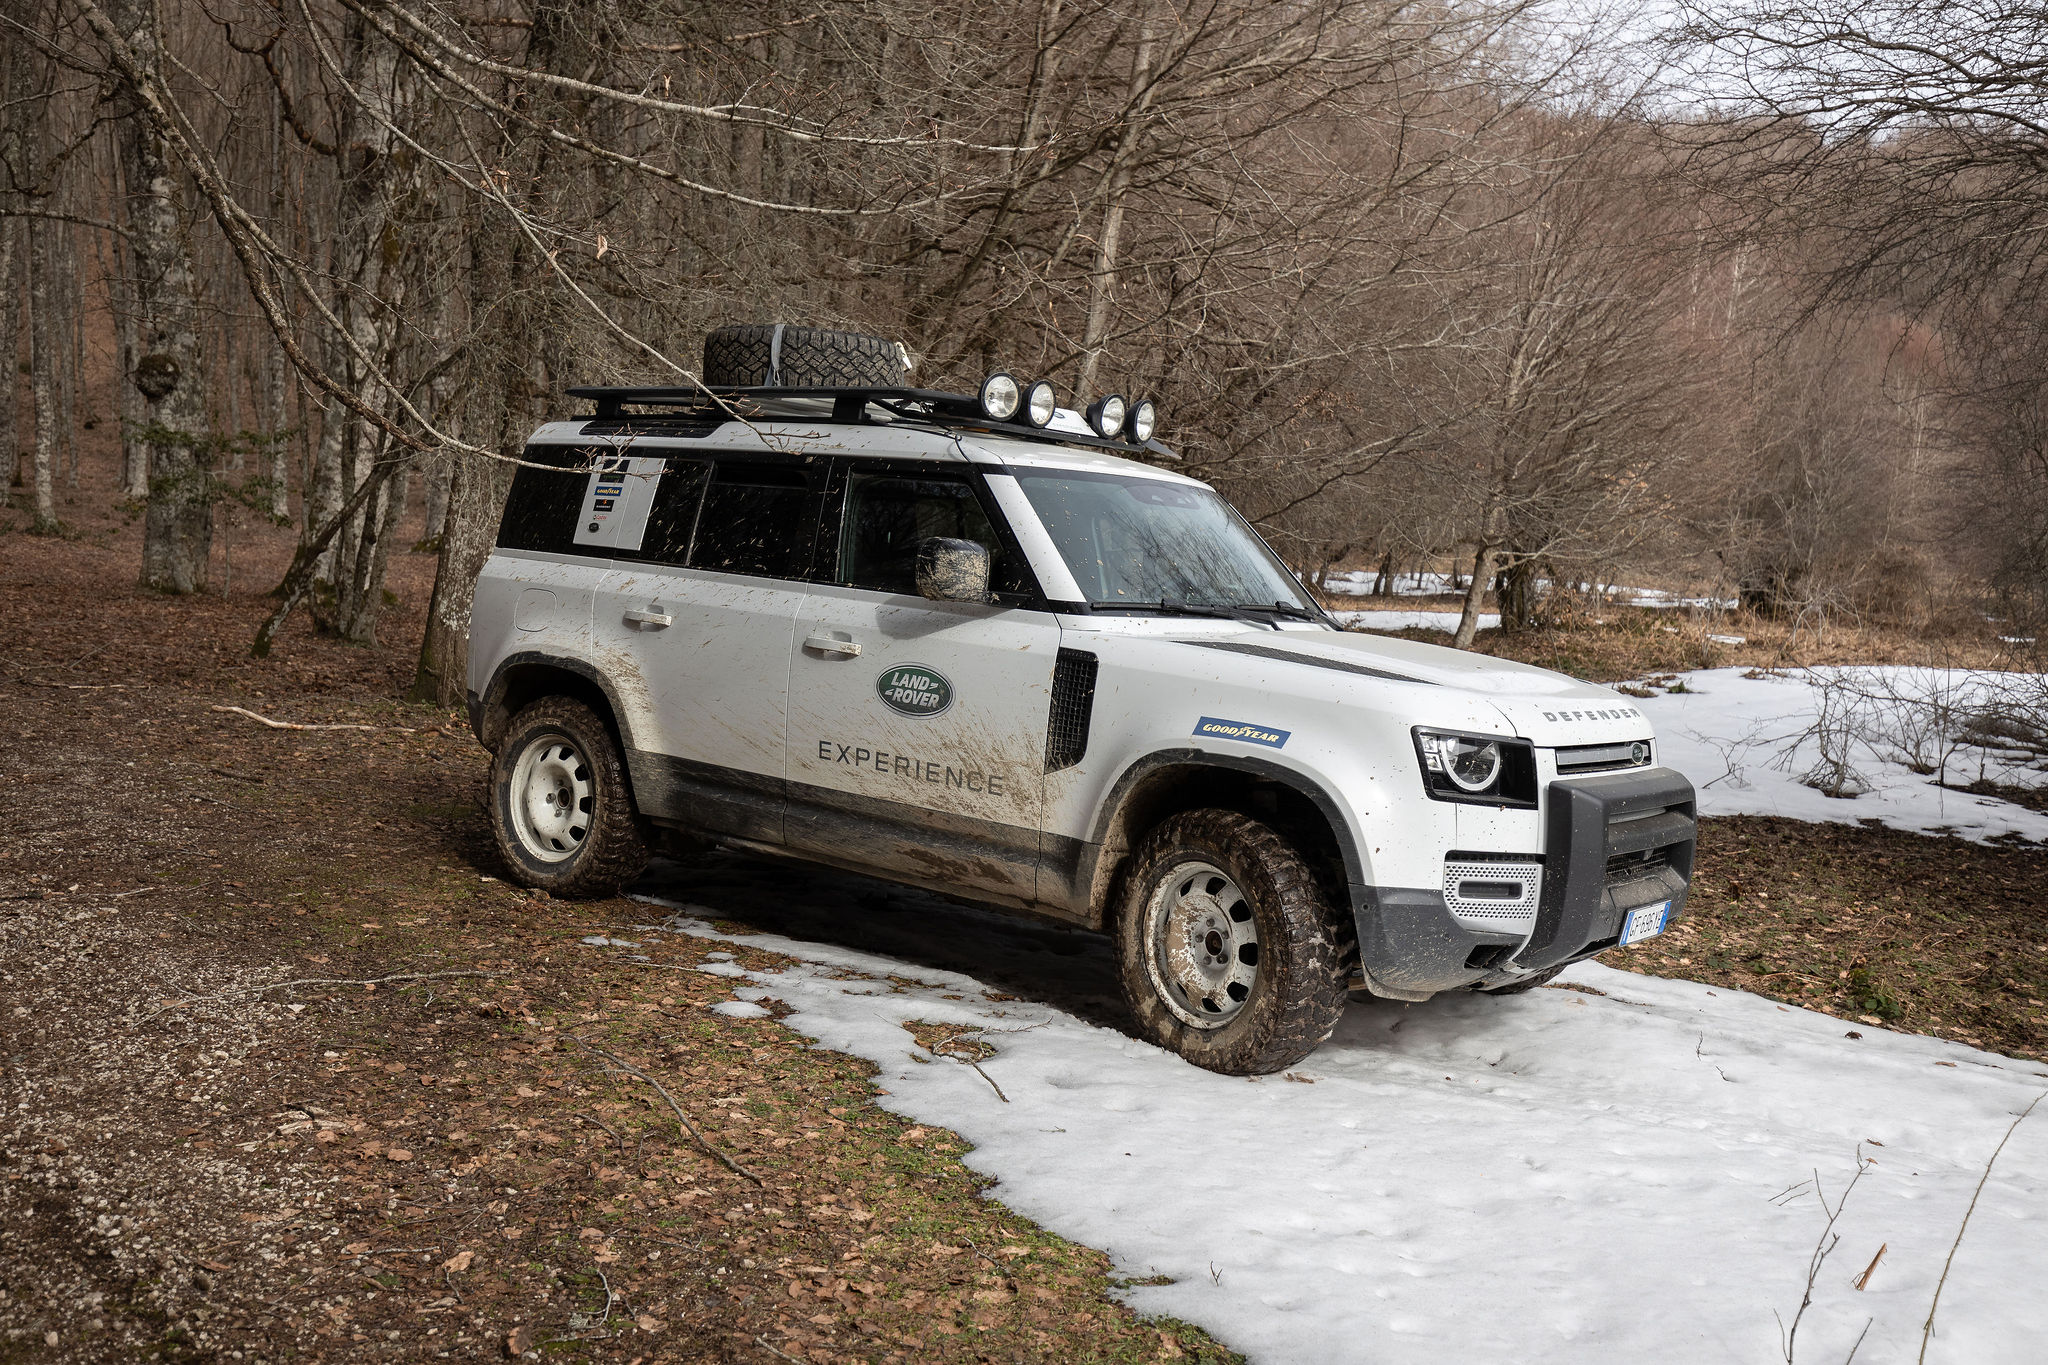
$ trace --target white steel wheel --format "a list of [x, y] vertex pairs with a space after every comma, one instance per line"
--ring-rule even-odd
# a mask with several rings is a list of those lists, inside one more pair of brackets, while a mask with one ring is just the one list
[[1158, 997], [1176, 1017], [1189, 1026], [1205, 1030], [1222, 1028], [1234, 1020], [1251, 996], [1258, 974], [1259, 942], [1256, 919], [1246, 897], [1230, 875], [1209, 862], [1191, 861], [1179, 864], [1157, 882], [1144, 914], [1147, 964]]
[[539, 862], [557, 863], [572, 858], [590, 834], [595, 790], [590, 767], [574, 745], [559, 734], [546, 734], [530, 739], [515, 759], [507, 795], [513, 833], [524, 851]]

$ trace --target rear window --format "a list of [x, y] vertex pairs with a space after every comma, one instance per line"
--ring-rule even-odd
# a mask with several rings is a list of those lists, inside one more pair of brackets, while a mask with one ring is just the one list
[[637, 556], [621, 555], [652, 562], [680, 566], [686, 565], [705, 486], [709, 482], [710, 466], [706, 461], [669, 459], [657, 485]]
[[689, 562], [693, 568], [773, 578], [802, 579], [810, 566], [818, 519], [817, 500], [806, 472], [794, 466], [720, 461], [704, 498]]
[[497, 541], [499, 548], [565, 554], [590, 553], [575, 546], [574, 538], [592, 461], [600, 452], [587, 447], [527, 446], [522, 456], [528, 463], [517, 470], [503, 510]]

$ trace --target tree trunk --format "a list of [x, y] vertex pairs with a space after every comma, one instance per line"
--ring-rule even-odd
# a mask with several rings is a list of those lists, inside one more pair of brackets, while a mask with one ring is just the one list
[[1090, 403], [1108, 333], [1117, 280], [1117, 262], [1126, 201], [1143, 131], [1143, 115], [1151, 102], [1150, 80], [1153, 43], [1149, 22], [1142, 30], [1135, 52], [1126, 110], [1127, 123], [1108, 173], [1103, 220], [1091, 277], [1081, 363], [1076, 389], [1076, 405]]
[[1535, 624], [1537, 562], [1531, 557], [1518, 557], [1499, 570], [1499, 582], [1496, 594], [1503, 626], [1524, 630]]
[[10, 487], [19, 477], [18, 391], [20, 372], [20, 296], [24, 291], [20, 279], [26, 265], [20, 243], [20, 220], [0, 219], [0, 339], [0, 364], [4, 364], [4, 379], [0, 379], [0, 509], [9, 506]]
[[1392, 596], [1394, 587], [1395, 557], [1394, 551], [1389, 549], [1382, 559], [1376, 574], [1371, 596], [1383, 598]]
[[449, 489], [453, 463], [452, 457], [444, 456], [428, 460], [422, 469], [424, 526], [421, 540], [416, 549], [437, 550], [444, 531], [449, 503]]
[[57, 456], [58, 394], [56, 382], [57, 335], [51, 240], [61, 225], [47, 219], [28, 220], [31, 381], [34, 423], [32, 466], [33, 532], [52, 535], [58, 528], [54, 502], [54, 468]]
[[1479, 625], [1480, 611], [1487, 585], [1492, 581], [1499, 551], [1496, 545], [1482, 541], [1477, 551], [1459, 622], [1453, 640], [1454, 648], [1470, 649], [1473, 645]]
[[416, 677], [408, 695], [411, 700], [453, 708], [464, 703], [468, 663], [470, 614], [477, 575], [493, 548], [504, 498], [510, 484], [511, 468], [498, 461], [452, 453], [445, 457], [450, 464], [449, 487], [435, 582]]
[[[130, 377], [145, 398], [143, 439], [151, 464], [141, 580], [146, 588], [178, 595], [202, 591], [206, 587], [212, 537], [213, 465], [218, 453], [207, 431], [205, 371], [199, 348], [192, 265], [183, 230], [181, 181], [169, 162], [165, 139], [135, 91], [124, 83], [117, 87], [115, 109], [129, 209], [141, 351]], [[160, 33], [155, 0], [113, 0], [106, 8], [113, 24], [133, 52], [145, 82], [160, 81]]]

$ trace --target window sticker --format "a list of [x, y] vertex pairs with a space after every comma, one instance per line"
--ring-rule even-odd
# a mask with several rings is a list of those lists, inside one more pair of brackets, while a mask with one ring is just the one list
[[659, 458], [603, 454], [596, 456], [582, 502], [581, 513], [573, 539], [576, 546], [588, 549], [638, 551], [641, 547], [649, 515], [665, 462]]

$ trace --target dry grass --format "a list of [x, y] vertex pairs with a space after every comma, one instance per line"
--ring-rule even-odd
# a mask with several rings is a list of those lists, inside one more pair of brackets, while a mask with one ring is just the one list
[[[1930, 625], [1835, 621], [1819, 625], [1766, 619], [1747, 612], [1608, 607], [1575, 615], [1559, 624], [1528, 630], [1491, 629], [1478, 633], [1476, 651], [1538, 665], [1597, 682], [1618, 682], [1656, 674], [1732, 666], [1777, 668], [1826, 665], [1914, 664], [1985, 669], [2040, 668], [2048, 659], [2038, 644], [2001, 641], [1999, 625], [1971, 606], [1960, 604]], [[1325, 604], [1339, 610], [1458, 610], [1456, 598], [1407, 598], [1392, 602], [1326, 596]], [[1424, 642], [1449, 643], [1448, 631], [1409, 629], [1393, 633]]]
[[2048, 882], [2048, 853], [1861, 826], [1737, 816], [1702, 823], [1699, 862], [1685, 920], [1664, 936], [1601, 957], [1609, 966], [1737, 988], [1838, 1016], [1846, 1021], [1935, 1035], [2016, 1056], [2048, 1061], [2048, 917], [2041, 913], [2041, 891]]

